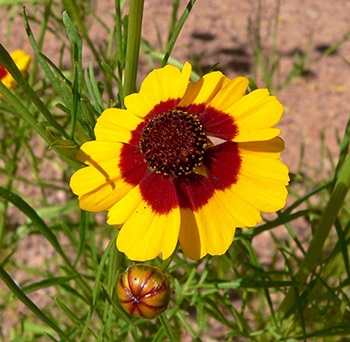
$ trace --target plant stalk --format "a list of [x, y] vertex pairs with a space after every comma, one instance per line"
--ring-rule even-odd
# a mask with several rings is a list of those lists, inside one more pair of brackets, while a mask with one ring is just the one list
[[125, 72], [125, 81], [123, 89], [123, 93], [122, 98], [132, 93], [136, 92], [136, 83], [138, 66], [141, 36], [142, 23], [144, 0], [130, 0], [130, 6], [127, 41], [126, 53]]

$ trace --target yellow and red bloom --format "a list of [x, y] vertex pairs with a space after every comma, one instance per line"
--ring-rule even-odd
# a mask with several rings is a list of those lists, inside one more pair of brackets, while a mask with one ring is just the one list
[[[10, 55], [14, 62], [23, 75], [25, 76], [26, 73], [29, 67], [31, 61], [31, 57], [25, 52], [21, 50], [16, 50], [10, 53]], [[0, 63], [0, 80], [8, 89], [12, 89], [16, 86], [16, 82], [10, 73], [6, 70], [4, 66]], [[0, 97], [2, 96], [0, 93]]]
[[265, 89], [258, 89], [246, 95], [248, 80], [242, 76], [230, 80], [220, 72], [209, 73], [195, 83], [190, 81], [191, 65], [186, 62], [182, 71], [170, 65], [152, 71], [143, 81], [140, 91], [125, 98], [126, 109], [108, 108], [98, 119], [95, 128], [96, 139], [82, 145], [77, 158], [89, 166], [79, 170], [72, 176], [70, 185], [74, 193], [78, 195], [81, 208], [93, 212], [108, 210], [107, 223], [113, 226], [122, 227], [117, 238], [117, 247], [131, 259], [143, 261], [154, 258], [161, 254], [165, 260], [173, 253], [179, 241], [183, 251], [189, 258], [197, 260], [207, 254], [216, 255], [224, 254], [233, 241], [236, 227], [246, 228], [255, 226], [261, 219], [260, 212], [274, 212], [284, 207], [287, 195], [288, 169], [279, 159], [284, 146], [283, 140], [278, 137], [280, 130], [274, 127], [280, 120], [283, 110], [282, 104]]

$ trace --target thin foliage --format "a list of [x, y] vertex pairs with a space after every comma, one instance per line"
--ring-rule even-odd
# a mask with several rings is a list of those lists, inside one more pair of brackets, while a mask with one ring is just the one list
[[[268, 218], [256, 229], [237, 232], [235, 241], [226, 254], [220, 257], [207, 256], [197, 261], [190, 261], [180, 251], [166, 266], [159, 258], [149, 263], [167, 269], [173, 291], [168, 311], [151, 321], [129, 316], [121, 307], [116, 297], [116, 285], [119, 275], [132, 263], [115, 249], [117, 230], [107, 226], [101, 216], [82, 211], [67, 185], [69, 177], [80, 165], [75, 156], [79, 146], [94, 137], [93, 128], [102, 110], [113, 105], [122, 107], [124, 96], [131, 92], [137, 65], [128, 65], [127, 41], [133, 39], [125, 1], [115, 1], [114, 26], [110, 27], [103, 23], [105, 39], [100, 46], [94, 44], [88, 26], [89, 18], [94, 15], [94, 1], [25, 1], [27, 8], [19, 14], [23, 1], [0, 1], [0, 6], [10, 18], [21, 15], [33, 53], [32, 71], [27, 79], [20, 73], [4, 46], [0, 45], [0, 61], [16, 80], [18, 87], [12, 92], [0, 83], [0, 119], [0, 252], [0, 321], [15, 319], [9, 330], [0, 324], [0, 338], [11, 341], [58, 340], [71, 341], [181, 341], [185, 336], [197, 342], [208, 338], [226, 341], [273, 341], [340, 340], [350, 335], [350, 223], [350, 210], [348, 192], [350, 185], [350, 163], [349, 159], [350, 119], [343, 137], [339, 137], [339, 157], [334, 161], [326, 149], [320, 152], [320, 159], [329, 159], [333, 168], [333, 174], [316, 181], [308, 175], [306, 162], [302, 160], [297, 170], [293, 170], [289, 204], [272, 219]], [[307, 72], [309, 62], [306, 52], [296, 56], [288, 78], [276, 83], [279, 62], [277, 45], [279, 1], [276, 1], [275, 23], [271, 30], [273, 44], [268, 52], [262, 44], [259, 28], [261, 12], [250, 23], [257, 74], [262, 73], [267, 87], [282, 89], [293, 79]], [[182, 14], [179, 10], [179, 1], [174, 0], [169, 20], [169, 30], [164, 37], [163, 50], [153, 47], [139, 36], [142, 52], [151, 65], [182, 64], [171, 56], [177, 39], [187, 19], [195, 9], [193, 0], [189, 0]], [[70, 53], [70, 67], [52, 61], [45, 48], [44, 38], [48, 31], [55, 32], [61, 52]], [[273, 244], [269, 263], [264, 262], [253, 245], [267, 235]], [[23, 251], [23, 243], [34, 237], [46, 248], [41, 264], [32, 263], [30, 257], [41, 246], [35, 245]], [[295, 230], [299, 219], [309, 223], [310, 230], [309, 239], [299, 237]], [[85, 48], [90, 49], [94, 59], [87, 68], [83, 66], [82, 55]], [[124, 73], [126, 67], [133, 74], [125, 90]], [[33, 23], [42, 24], [38, 36], [31, 31]], [[277, 237], [275, 229], [283, 233], [283, 240]], [[10, 37], [12, 28], [10, 24], [5, 37]], [[343, 43], [349, 36], [345, 36], [334, 48]], [[192, 80], [199, 79], [193, 72]], [[34, 189], [32, 194], [26, 188]]]

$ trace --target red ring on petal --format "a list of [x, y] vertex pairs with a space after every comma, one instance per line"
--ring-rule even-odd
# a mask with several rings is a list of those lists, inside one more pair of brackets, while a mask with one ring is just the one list
[[227, 142], [208, 149], [208, 150], [203, 160], [203, 164], [206, 168], [207, 172], [207, 177], [195, 173], [185, 176], [179, 177], [174, 181], [179, 199], [180, 208], [189, 209], [195, 212], [207, 203], [217, 190], [225, 190], [237, 182], [242, 161], [239, 153], [238, 144], [231, 142]]
[[228, 114], [218, 110], [211, 106], [207, 107], [203, 104], [193, 104], [186, 108], [181, 108], [182, 110], [187, 112], [190, 114], [194, 114], [198, 115], [198, 118], [202, 124], [205, 130], [209, 135], [217, 137], [221, 139], [229, 141], [233, 139], [238, 133], [238, 127], [234, 121], [233, 117]]
[[130, 144], [124, 144], [121, 150], [120, 159], [118, 167], [120, 168], [121, 174], [125, 182], [135, 186], [139, 184], [150, 172], [147, 164], [144, 160], [144, 158], [140, 152], [140, 149], [138, 145]]
[[[194, 172], [189, 174], [176, 177], [165, 176], [151, 171], [140, 150], [139, 143], [142, 129], [147, 122], [143, 121], [133, 132], [129, 143], [123, 145], [119, 165], [122, 176], [126, 182], [135, 186], [139, 185], [142, 197], [152, 208], [157, 214], [165, 214], [177, 207], [190, 209], [196, 211], [206, 204], [214, 194], [216, 190], [225, 190], [237, 182], [241, 164], [241, 159], [237, 142], [227, 142], [208, 148], [205, 152], [202, 164], [206, 171], [206, 176]], [[190, 107], [181, 109], [193, 114], [197, 114], [207, 133], [223, 139], [231, 139], [239, 132], [232, 117], [211, 107], [206, 108], [202, 105], [191, 105]], [[179, 101], [172, 99], [160, 103], [147, 115], [147, 119], [173, 109]]]
[[8, 73], [8, 72], [2, 64], [0, 62], [0, 80], [4, 78]]
[[150, 119], [160, 114], [167, 113], [171, 111], [176, 108], [176, 106], [180, 101], [182, 99], [169, 99], [166, 101], [161, 101], [159, 104], [155, 105], [153, 109], [145, 116], [145, 120]]
[[179, 201], [176, 188], [174, 183], [171, 178], [155, 172], [151, 172], [148, 176], [144, 178], [140, 184], [140, 190], [143, 198], [152, 208], [156, 213], [161, 214], [166, 214], [175, 208], [179, 207]]

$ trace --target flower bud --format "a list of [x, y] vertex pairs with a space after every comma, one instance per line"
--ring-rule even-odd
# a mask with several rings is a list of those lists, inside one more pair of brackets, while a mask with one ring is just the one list
[[169, 303], [171, 290], [168, 276], [161, 272], [160, 268], [142, 264], [135, 264], [126, 269], [121, 275], [117, 285], [117, 292], [120, 304], [127, 312], [134, 316], [152, 319], [165, 311]]

